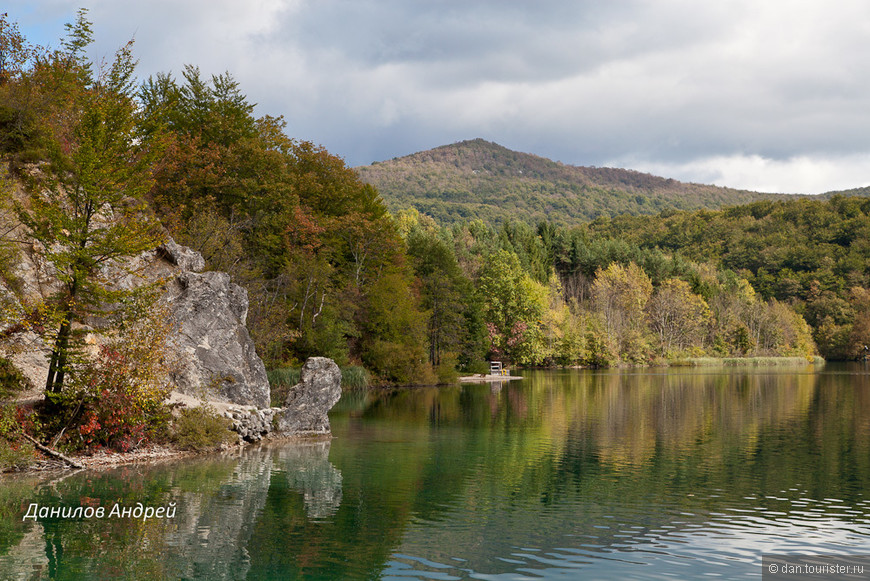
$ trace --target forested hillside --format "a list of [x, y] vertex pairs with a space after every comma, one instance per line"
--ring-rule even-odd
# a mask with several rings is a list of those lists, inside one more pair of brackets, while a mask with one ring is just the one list
[[870, 198], [835, 196], [829, 200], [807, 199], [772, 202], [768, 201], [733, 207], [715, 212], [704, 211], [667, 213], [654, 217], [621, 217], [593, 222], [580, 236], [585, 238], [619, 240], [646, 250], [657, 249], [693, 260], [707, 262], [736, 273], [747, 280], [762, 298], [790, 304], [811, 325], [816, 343], [824, 356], [837, 359], [849, 359], [866, 355], [870, 342]]
[[779, 197], [775, 195], [704, 185], [683, 183], [635, 171], [621, 169], [570, 166], [525, 153], [519, 153], [480, 138], [441, 147], [388, 161], [357, 168], [364, 181], [377, 187], [392, 211], [414, 208], [444, 224], [479, 218], [487, 223], [498, 224], [515, 217], [533, 224], [543, 220], [556, 225], [569, 225], [606, 215], [635, 214], [655, 214], [667, 209], [711, 209], [758, 200]]

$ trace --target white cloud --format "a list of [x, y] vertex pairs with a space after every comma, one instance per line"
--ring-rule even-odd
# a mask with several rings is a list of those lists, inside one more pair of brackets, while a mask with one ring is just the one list
[[834, 158], [830, 157], [803, 155], [781, 160], [776, 160], [754, 155], [713, 156], [681, 163], [659, 163], [636, 160], [614, 160], [605, 165], [625, 167], [690, 182], [717, 185], [762, 192], [816, 194], [870, 185], [870, 153], [858, 153]]

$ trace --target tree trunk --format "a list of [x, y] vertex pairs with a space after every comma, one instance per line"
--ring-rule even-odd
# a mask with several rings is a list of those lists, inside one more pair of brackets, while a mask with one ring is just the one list
[[72, 312], [68, 311], [60, 327], [51, 356], [49, 370], [45, 388], [47, 392], [54, 393], [60, 393], [62, 389], [67, 361], [67, 351], [69, 344], [69, 340], [71, 333], [71, 324]]
[[72, 325], [75, 309], [75, 303], [79, 286], [79, 278], [75, 275], [68, 288], [68, 306], [57, 336], [51, 357], [49, 371], [46, 383], [46, 392], [59, 394], [62, 390], [67, 362], [67, 356]]

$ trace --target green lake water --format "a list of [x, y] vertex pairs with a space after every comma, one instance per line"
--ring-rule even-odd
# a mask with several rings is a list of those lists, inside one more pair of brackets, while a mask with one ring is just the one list
[[[331, 413], [333, 440], [250, 447], [242, 453], [106, 471], [1, 478], [0, 489], [0, 579], [270, 579], [385, 579], [444, 580], [761, 578], [762, 553], [870, 554], [870, 368], [859, 365], [830, 365], [822, 369], [684, 369], [628, 371], [528, 371], [516, 382], [346, 394]], [[138, 511], [173, 508], [173, 517], [131, 518]], [[80, 507], [104, 518], [50, 516]], [[23, 519], [33, 503], [46, 513], [35, 519]]]

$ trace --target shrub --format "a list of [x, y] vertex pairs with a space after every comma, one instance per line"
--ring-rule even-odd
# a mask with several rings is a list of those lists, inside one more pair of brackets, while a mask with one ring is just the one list
[[32, 465], [36, 459], [34, 448], [30, 442], [24, 441], [11, 441], [4, 438], [0, 438], [0, 472], [17, 471], [25, 469]]
[[36, 458], [34, 449], [31, 443], [22, 437], [23, 426], [19, 419], [19, 410], [13, 405], [2, 405], [0, 409], [0, 471], [21, 470], [32, 464]]
[[487, 361], [479, 360], [475, 360], [469, 362], [462, 370], [463, 372], [471, 375], [478, 374], [488, 374], [490, 371], [490, 366]]
[[452, 384], [458, 382], [459, 374], [456, 369], [457, 360], [454, 354], [445, 354], [442, 358], [441, 362], [435, 369], [438, 384]]
[[609, 337], [596, 330], [591, 330], [587, 332], [586, 341], [587, 349], [584, 358], [580, 361], [584, 365], [595, 368], [604, 368], [613, 366], [618, 360], [615, 349], [609, 340]]
[[87, 402], [85, 412], [77, 429], [82, 448], [87, 449], [98, 448], [104, 446], [119, 452], [128, 452], [135, 449], [149, 438], [152, 428], [152, 418], [146, 410], [138, 403], [133, 395], [120, 391], [112, 391], [105, 389], [98, 398]]
[[174, 423], [172, 439], [182, 449], [201, 451], [216, 448], [223, 444], [237, 439], [237, 435], [230, 430], [231, 423], [229, 419], [216, 414], [214, 410], [208, 406], [183, 408]]
[[52, 394], [53, 405], [46, 412], [46, 419], [53, 432], [64, 433], [59, 443], [68, 451], [91, 451], [105, 447], [120, 452], [128, 452], [135, 449], [165, 429], [170, 414], [163, 401], [168, 391], [168, 385], [144, 378], [138, 364], [141, 359], [132, 352], [129, 344], [124, 346], [117, 342], [101, 347], [96, 361], [90, 366], [80, 370], [73, 385], [60, 394]]
[[68, 451], [91, 451], [104, 447], [121, 452], [127, 452], [165, 432], [169, 418], [169, 411], [164, 402], [171, 389], [170, 375], [177, 362], [167, 342], [171, 329], [171, 318], [166, 307], [157, 303], [155, 294], [141, 294], [128, 299], [112, 316], [117, 318], [116, 330], [91, 361], [81, 357], [71, 369], [70, 379], [62, 392], [49, 394], [50, 401], [42, 413], [46, 435], [55, 437], [59, 446]]
[[427, 359], [424, 352], [415, 345], [408, 345], [394, 342], [374, 340], [368, 350], [366, 364], [370, 369], [377, 370], [379, 383], [395, 385], [434, 385], [437, 381], [434, 371], [428, 363], [423, 362]]

